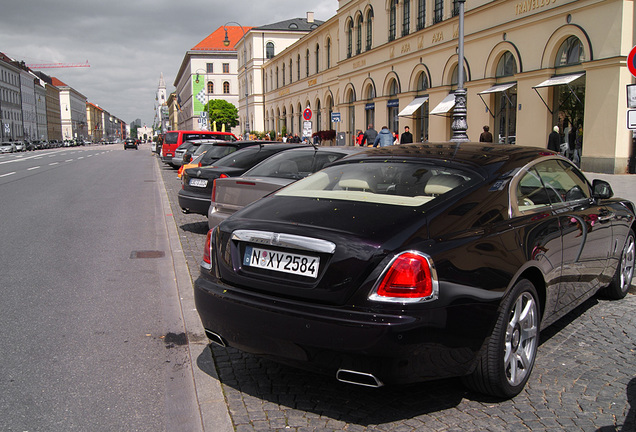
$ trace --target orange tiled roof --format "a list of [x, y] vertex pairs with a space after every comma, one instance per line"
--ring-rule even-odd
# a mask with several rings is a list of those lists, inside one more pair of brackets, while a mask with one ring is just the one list
[[[211, 50], [234, 51], [236, 43], [243, 37], [243, 31], [240, 26], [226, 26], [229, 41], [230, 39], [230, 45], [226, 47], [223, 43], [225, 36], [225, 30], [223, 25], [192, 48], [192, 50]], [[253, 27], [243, 27], [246, 33]]]
[[54, 85], [56, 87], [67, 87], [67, 85], [60, 80], [55, 77], [52, 77], [52, 85]]

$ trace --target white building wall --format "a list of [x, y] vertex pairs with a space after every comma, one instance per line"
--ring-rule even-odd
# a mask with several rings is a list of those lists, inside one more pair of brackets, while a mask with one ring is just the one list
[[25, 139], [32, 140], [36, 140], [40, 139], [38, 135], [36, 110], [35, 101], [34, 77], [28, 71], [20, 70], [20, 85], [22, 109], [22, 119], [23, 135]]

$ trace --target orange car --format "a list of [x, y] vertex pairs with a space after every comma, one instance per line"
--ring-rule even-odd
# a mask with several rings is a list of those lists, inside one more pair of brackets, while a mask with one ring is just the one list
[[179, 168], [178, 171], [178, 178], [180, 179], [184, 170], [190, 168], [196, 167], [200, 167], [202, 166], [201, 161], [206, 152], [204, 152], [195, 158], [190, 162], [186, 164], [182, 164]]

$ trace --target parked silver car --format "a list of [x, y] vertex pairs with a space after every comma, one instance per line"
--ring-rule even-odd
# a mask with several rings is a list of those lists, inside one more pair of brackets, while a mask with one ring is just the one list
[[265, 160], [252, 168], [240, 177], [215, 178], [211, 202], [208, 212], [208, 223], [210, 230], [238, 210], [266, 195], [320, 170], [327, 165], [348, 155], [363, 152], [366, 148], [346, 146], [312, 147], [291, 149], [277, 154]]
[[0, 145], [0, 153], [12, 153], [16, 151], [16, 147], [15, 143], [11, 142], [1, 142]]

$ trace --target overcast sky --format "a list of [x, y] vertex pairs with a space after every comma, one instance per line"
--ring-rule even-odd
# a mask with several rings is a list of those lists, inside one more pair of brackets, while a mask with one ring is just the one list
[[307, 11], [314, 11], [315, 19], [325, 21], [334, 16], [338, 6], [338, 0], [229, 0], [108, 0], [1, 0], [0, 13], [0, 51], [16, 60], [24, 60], [27, 64], [44, 63], [89, 63], [90, 67], [75, 68], [39, 69], [48, 75], [54, 76], [86, 96], [88, 100], [128, 123], [140, 118], [143, 124], [150, 126], [154, 119], [155, 96], [161, 72], [163, 73], [168, 94], [174, 90], [174, 79], [186, 52], [219, 27], [231, 21], [237, 22], [244, 27], [265, 25], [292, 18], [305, 18]]

